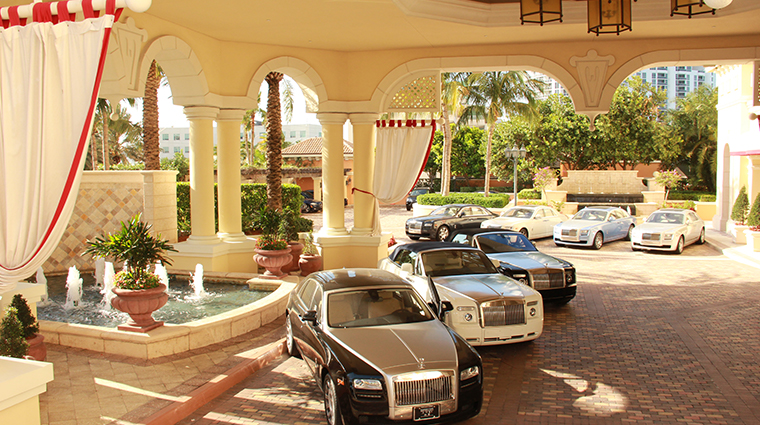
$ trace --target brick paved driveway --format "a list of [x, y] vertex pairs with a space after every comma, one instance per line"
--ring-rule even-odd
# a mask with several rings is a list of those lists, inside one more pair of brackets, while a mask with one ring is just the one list
[[[687, 247], [683, 255], [633, 253], [626, 242], [607, 243], [600, 251], [555, 247], [550, 240], [540, 240], [538, 249], [574, 262], [578, 271], [579, 295], [566, 306], [546, 309], [544, 334], [533, 342], [478, 349], [484, 359], [485, 403], [481, 414], [465, 423], [474, 424], [760, 424], [760, 271], [727, 258], [708, 245]], [[297, 424], [324, 423], [320, 392], [299, 359], [281, 358], [266, 370], [254, 375], [182, 423], [223, 424]], [[404, 208], [388, 213], [403, 224]]]

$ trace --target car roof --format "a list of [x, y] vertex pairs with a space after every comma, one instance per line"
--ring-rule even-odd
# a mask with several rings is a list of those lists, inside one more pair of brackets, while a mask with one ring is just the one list
[[518, 208], [522, 208], [535, 209], [541, 207], [547, 207], [543, 205], [539, 205], [529, 204], [527, 205], [523, 205], [513, 206], [508, 209]]
[[660, 212], [679, 213], [686, 213], [686, 211], [691, 211], [689, 210], [682, 209], [676, 208], [662, 208], [655, 211], [656, 212]]
[[458, 203], [454, 204], [450, 204], [442, 205], [438, 207], [436, 207], [436, 209], [440, 207], [458, 207], [473, 206], [477, 206], [482, 207], [482, 206], [474, 204], [467, 204]]
[[447, 239], [451, 239], [455, 236], [460, 234], [471, 235], [479, 234], [484, 233], [520, 233], [515, 231], [497, 229], [477, 228], [465, 228], [467, 229], [462, 229], [454, 231], [450, 235]]
[[437, 242], [419, 242], [404, 244], [397, 246], [396, 250], [401, 249], [405, 249], [414, 252], [421, 252], [436, 249], [452, 248], [461, 249], [476, 250], [478, 249], [470, 246], [458, 243], [450, 242]]
[[324, 291], [331, 291], [339, 289], [367, 287], [397, 287], [401, 286], [406, 287], [413, 288], [410, 283], [395, 275], [385, 270], [364, 268], [355, 268], [351, 269], [342, 269], [328, 270], [314, 273], [309, 276], [321, 283]]
[[613, 210], [620, 209], [622, 209], [620, 207], [602, 206], [588, 206], [582, 209], [591, 209], [608, 211], [608, 212]]

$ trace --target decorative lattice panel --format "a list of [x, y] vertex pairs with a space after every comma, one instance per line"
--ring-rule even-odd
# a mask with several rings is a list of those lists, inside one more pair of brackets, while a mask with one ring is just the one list
[[390, 111], [429, 111], [438, 109], [439, 93], [438, 87], [439, 85], [439, 79], [437, 75], [431, 75], [418, 78], [408, 83], [400, 88], [393, 97], [388, 109]]
[[760, 106], [760, 61], [755, 61], [754, 64], [753, 87], [753, 106]]

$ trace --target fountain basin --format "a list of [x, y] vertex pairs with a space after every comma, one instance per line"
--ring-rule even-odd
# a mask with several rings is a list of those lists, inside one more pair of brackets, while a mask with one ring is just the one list
[[[288, 276], [281, 280], [250, 278], [246, 282], [252, 289], [275, 290], [271, 294], [250, 304], [216, 315], [182, 324], [166, 324], [147, 333], [135, 333], [97, 326], [65, 323], [40, 320], [40, 333], [44, 335], [48, 343], [143, 359], [152, 359], [180, 353], [214, 344], [247, 333], [275, 320], [285, 312], [289, 294], [298, 281], [298, 276]], [[241, 278], [240, 273], [232, 273], [221, 276], [207, 276], [206, 279], [225, 278]]]

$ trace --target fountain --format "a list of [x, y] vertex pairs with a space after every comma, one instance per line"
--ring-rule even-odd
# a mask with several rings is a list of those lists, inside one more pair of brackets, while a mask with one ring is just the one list
[[166, 269], [160, 261], [158, 261], [155, 266], [155, 274], [160, 277], [159, 278], [160, 282], [165, 285], [166, 285], [167, 291], [168, 293], [169, 291], [169, 278]]
[[191, 274], [192, 278], [190, 284], [194, 291], [194, 297], [199, 298], [206, 294], [205, 293], [203, 282], [203, 267], [200, 263], [196, 265], [195, 274]]
[[97, 258], [95, 262], [95, 271], [96, 285], [102, 289], [104, 285], [104, 276], [105, 258]]
[[109, 262], [104, 263], [103, 283], [102, 287], [103, 289], [99, 292], [103, 295], [103, 299], [101, 303], [102, 307], [106, 310], [111, 310], [111, 300], [115, 295], [112, 291], [114, 284], [115, 271], [112, 263]]
[[43, 270], [41, 266], [36, 273], [36, 283], [41, 285], [45, 288], [45, 292], [42, 296], [42, 298], [38, 305], [48, 305], [49, 301], [47, 286], [47, 280]]
[[68, 276], [66, 282], [67, 294], [64, 309], [68, 310], [79, 307], [82, 297], [82, 286], [83, 280], [75, 266], [69, 268]]

